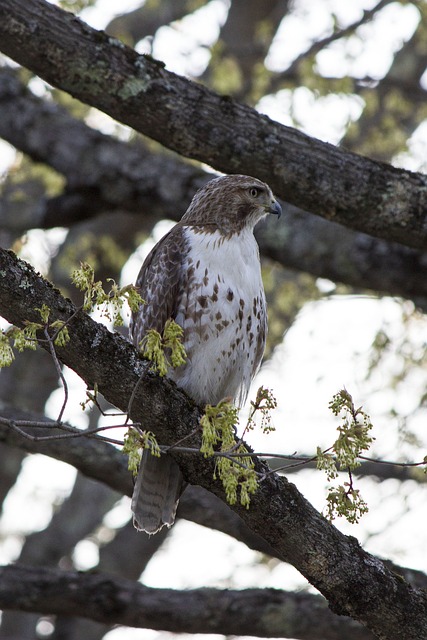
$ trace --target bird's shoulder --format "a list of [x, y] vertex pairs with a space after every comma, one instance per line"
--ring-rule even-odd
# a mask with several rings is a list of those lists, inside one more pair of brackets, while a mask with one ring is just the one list
[[136, 287], [144, 302], [131, 317], [130, 334], [132, 340], [136, 345], [143, 338], [147, 330], [152, 329], [162, 332], [167, 319], [176, 317], [180, 291], [184, 279], [183, 266], [189, 251], [189, 244], [183, 229], [180, 225], [175, 225], [154, 247], [147, 256], [143, 263], [136, 281]]

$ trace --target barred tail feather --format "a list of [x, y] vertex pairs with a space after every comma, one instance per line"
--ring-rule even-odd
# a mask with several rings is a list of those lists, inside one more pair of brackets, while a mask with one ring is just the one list
[[179, 467], [172, 457], [166, 454], [159, 457], [154, 456], [148, 451], [144, 451], [135, 484], [132, 500], [133, 523], [136, 529], [151, 534], [157, 533], [164, 525], [170, 527], [174, 522], [179, 499], [184, 487], [183, 478]]

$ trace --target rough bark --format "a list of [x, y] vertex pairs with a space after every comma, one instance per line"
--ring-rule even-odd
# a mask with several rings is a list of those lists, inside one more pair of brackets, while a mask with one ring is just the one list
[[[64, 440], [54, 438], [65, 435], [63, 431], [55, 427], [53, 421], [46, 420], [46, 428], [25, 427], [24, 431], [29, 435], [50, 439], [36, 440], [24, 437], [7, 424], [0, 424], [0, 443], [26, 452], [44, 454], [72, 465], [88, 477], [103, 483], [115, 491], [128, 496], [132, 495], [133, 487], [126, 459], [116, 448], [106, 443], [82, 436]], [[180, 500], [177, 517], [182, 518], [227, 534], [242, 542], [252, 549], [277, 558], [275, 550], [261, 537], [252, 532], [239, 516], [217, 497], [198, 486], [189, 486]], [[24, 412], [2, 405], [0, 409], [0, 416], [8, 421], [24, 420], [38, 423], [44, 421], [43, 417]], [[149, 559], [152, 545], [148, 536], [140, 534], [138, 540], [144, 539], [148, 546], [145, 551], [139, 548], [138, 557], [142, 564], [132, 563], [135, 571], [139, 565], [142, 572]], [[107, 570], [113, 572], [112, 565]]]
[[[102, 211], [116, 211], [118, 216], [122, 208], [135, 214], [135, 225], [149, 232], [155, 221], [165, 217], [178, 220], [195, 192], [210, 176], [199, 169], [169, 155], [152, 153], [139, 144], [128, 144], [96, 131], [71, 116], [61, 107], [44, 101], [32, 94], [10, 70], [4, 69], [0, 71], [0, 135], [32, 158], [46, 163], [62, 173], [67, 179], [67, 189], [57, 198], [44, 198], [32, 191], [24, 198], [15, 196], [16, 187], [4, 187], [0, 207], [2, 227], [21, 232], [33, 227], [71, 226]], [[261, 252], [286, 267], [309, 272], [316, 276], [329, 278], [364, 290], [369, 289], [413, 299], [421, 308], [427, 308], [427, 261], [423, 252], [358, 233], [287, 205], [280, 225], [260, 225], [256, 233]], [[26, 135], [30, 123], [32, 136]], [[23, 187], [20, 183], [18, 187], [21, 194]], [[132, 230], [126, 229], [128, 237]]]
[[[5, 424], [0, 424], [0, 443], [10, 448], [31, 453], [43, 454], [73, 465], [89, 478], [95, 479], [120, 493], [131, 496], [133, 489], [125, 458], [116, 448], [109, 444], [82, 436], [65, 440], [37, 440], [25, 438]], [[224, 533], [243, 543], [252, 550], [280, 559], [278, 552], [260, 536], [254, 533], [232, 509], [213, 494], [199, 486], [188, 486], [180, 500], [177, 516], [195, 523]], [[116, 537], [113, 542], [115, 549], [113, 553], [109, 553], [107, 547], [101, 548], [99, 570], [134, 578], [140, 575], [151, 557], [154, 549], [164, 541], [161, 536], [152, 537], [136, 532], [134, 528], [126, 526]], [[8, 420], [23, 420], [36, 423], [46, 421], [46, 428], [25, 427], [26, 434], [52, 438], [64, 434], [49, 420], [33, 413], [22, 412], [0, 404], [0, 416]], [[364, 462], [355, 473], [386, 478], [394, 477], [403, 481], [410, 480], [425, 481], [424, 474], [415, 477], [408, 474], [408, 469], [392, 468], [393, 476], [386, 472], [389, 466]], [[403, 576], [414, 586], [427, 589], [427, 576], [422, 572], [387, 562], [388, 566], [396, 573]], [[126, 552], [136, 534], [138, 542], [137, 561]]]
[[142, 56], [103, 33], [92, 29], [73, 16], [42, 0], [3, 0], [0, 9], [0, 46], [2, 51], [49, 82], [185, 156], [199, 160], [227, 173], [248, 173], [268, 181], [277, 195], [302, 208], [355, 229], [417, 248], [426, 247], [427, 233], [424, 221], [427, 202], [427, 176], [395, 168], [339, 149], [272, 121], [249, 107], [242, 105], [165, 70], [162, 64], [146, 56]]
[[104, 623], [165, 630], [177, 633], [211, 633], [265, 637], [297, 638], [303, 640], [339, 640], [346, 634], [354, 640], [370, 640], [373, 635], [349, 619], [338, 618], [329, 611], [320, 597], [310, 594], [295, 594], [273, 589], [220, 590], [208, 588], [179, 591], [168, 589], [152, 589], [138, 583], [105, 574], [67, 572], [51, 569], [32, 568], [18, 565], [0, 569], [0, 607], [75, 616], [80, 615]]
[[[425, 637], [427, 626], [427, 596], [423, 591], [410, 587], [403, 578], [389, 570], [383, 562], [363, 550], [356, 539], [343, 535], [315, 510], [287, 479], [268, 474], [260, 484], [248, 510], [236, 504], [232, 507], [250, 528], [274, 548], [281, 559], [291, 563], [328, 599], [330, 608], [336, 613], [349, 616], [361, 623], [383, 640], [406, 640]], [[187, 446], [198, 446], [200, 442], [198, 429], [201, 410], [170, 381], [159, 379], [139, 357], [134, 347], [81, 312], [76, 314], [72, 303], [63, 298], [50, 284], [36, 274], [32, 268], [9, 252], [0, 249], [0, 270], [5, 277], [0, 279], [0, 313], [19, 327], [26, 320], [40, 320], [36, 308], [45, 303], [50, 309], [50, 321], [58, 319], [68, 321], [71, 339], [67, 346], [57, 348], [57, 354], [62, 362], [76, 371], [92, 389], [95, 383], [107, 400], [155, 433], [160, 443], [173, 443], [187, 435]], [[188, 482], [203, 486], [224, 500], [224, 491], [218, 480], [213, 480], [213, 463], [200, 456], [180, 454], [172, 451]], [[255, 469], [262, 473], [266, 469], [260, 461], [255, 460]], [[129, 400], [133, 390], [133, 399], [130, 407]]]
[[1, 207], [2, 226], [21, 233], [31, 228], [49, 228], [57, 226], [70, 226], [104, 211], [123, 210], [140, 213], [147, 229], [151, 229], [156, 219], [178, 216], [177, 203], [188, 204], [193, 194], [208, 178], [205, 172], [166, 154], [155, 154], [140, 143], [126, 143], [91, 128], [82, 121], [73, 117], [63, 107], [35, 96], [19, 79], [15, 71], [0, 68], [0, 136], [36, 161], [45, 163], [63, 175], [67, 181], [66, 190], [55, 198], [42, 197], [33, 182], [27, 198], [20, 185], [20, 197], [16, 197], [16, 185], [4, 186]]

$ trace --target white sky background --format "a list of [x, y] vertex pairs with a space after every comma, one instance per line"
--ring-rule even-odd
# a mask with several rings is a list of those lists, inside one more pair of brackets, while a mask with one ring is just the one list
[[[329, 399], [344, 385], [370, 413], [375, 427], [376, 453], [394, 459], [402, 452], [411, 457], [415, 452], [398, 438], [396, 425], [384, 416], [391, 403], [404, 412], [414, 402], [424, 380], [421, 375], [413, 377], [411, 388], [399, 388], [394, 395], [384, 390], [391, 370], [399, 366], [399, 354], [389, 356], [386, 368], [371, 381], [364, 380], [371, 344], [377, 330], [385, 323], [397, 337], [401, 329], [402, 308], [398, 301], [351, 297], [308, 304], [272, 358], [262, 370], [254, 386], [263, 384], [272, 388], [280, 404], [273, 418], [278, 431], [267, 438], [256, 436], [251, 439], [257, 449], [287, 453], [314, 451], [317, 445], [326, 446], [334, 439], [336, 423], [328, 410]], [[161, 587], [228, 586], [232, 587], [271, 586], [289, 589], [306, 583], [293, 569], [282, 564], [253, 566], [255, 554], [227, 537], [186, 522], [178, 522], [164, 549], [159, 552], [144, 574], [144, 584]], [[337, 520], [339, 529], [358, 537], [367, 550], [406, 565], [427, 571], [425, 516], [421, 513], [425, 500], [423, 490], [415, 483], [384, 482], [380, 485], [368, 480], [359, 480], [358, 485], [370, 506], [370, 513], [355, 527]], [[6, 562], [18, 554], [21, 542], [22, 512], [35, 529], [45, 527], [50, 518], [51, 504], [69, 491], [75, 472], [67, 466], [43, 457], [43, 474], [37, 455], [26, 460], [18, 483], [9, 496], [0, 526], [0, 562]], [[346, 43], [338, 43], [318, 56], [318, 66], [324, 74], [337, 75], [348, 73], [381, 77], [390, 65], [393, 53], [412, 34], [419, 16], [413, 6], [400, 6], [396, 3], [385, 9], [374, 23], [363, 28], [366, 46], [355, 36]], [[310, 91], [302, 88], [295, 92], [282, 91], [277, 98], [267, 97], [261, 101], [260, 110], [289, 126], [295, 117], [304, 131], [321, 139], [337, 144], [349, 120], [358, 118], [362, 105], [359, 97], [333, 96], [316, 99]], [[283, 22], [270, 53], [267, 63], [274, 69], [282, 68], [315, 39], [328, 33], [331, 26], [329, 12], [333, 8], [344, 26], [359, 18], [363, 9], [368, 9], [376, 3], [360, 0], [296, 0], [294, 15]], [[165, 62], [170, 70], [187, 75], [198, 74], [208, 62], [207, 46], [216, 38], [220, 21], [225, 18], [226, 1], [213, 0], [207, 8], [169, 28], [162, 29], [153, 46], [153, 55]], [[304, 471], [291, 479], [320, 511], [325, 506], [326, 479]], [[398, 157], [399, 164], [414, 170], [425, 169], [427, 130], [426, 124], [411, 136], [410, 151]], [[99, 0], [95, 9], [84, 11], [84, 19], [96, 28], [104, 28], [120, 3], [120, 13], [139, 3]], [[160, 638], [157, 632], [118, 629], [108, 634], [109, 640], [124, 638]], [[96, 546], [89, 542], [81, 546], [76, 557], [84, 569], [96, 561]], [[108, 518], [118, 524], [129, 515], [129, 501], [125, 500]], [[70, 418], [75, 424], [83, 418], [76, 407], [82, 398], [84, 386], [72, 383], [79, 391]], [[107, 117], [93, 114], [106, 131], [112, 125]], [[423, 438], [425, 414], [413, 426]], [[413, 329], [414, 337], [422, 342], [419, 332], [427, 327], [424, 322]], [[124, 278], [132, 281], [136, 275], [129, 267]], [[141, 43], [139, 50], [144, 51], [148, 43]]]

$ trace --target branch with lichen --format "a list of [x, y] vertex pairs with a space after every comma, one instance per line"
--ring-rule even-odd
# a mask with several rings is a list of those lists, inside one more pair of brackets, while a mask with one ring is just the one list
[[[335, 480], [340, 470], [347, 470], [348, 481], [340, 485], [330, 487], [327, 499], [327, 514], [330, 519], [343, 514], [350, 522], [356, 522], [367, 509], [366, 504], [354, 484], [352, 472], [359, 466], [363, 451], [368, 450], [373, 440], [370, 434], [372, 426], [370, 418], [360, 407], [356, 408], [350, 395], [344, 388], [331, 400], [330, 407], [334, 415], [341, 418], [337, 438], [333, 445], [324, 451], [319, 449], [316, 456], [300, 458], [298, 464], [305, 464], [311, 460], [316, 460], [318, 468], [326, 471], [329, 482]], [[233, 504], [240, 499], [241, 504], [248, 506], [251, 494], [255, 491], [259, 477], [254, 468], [253, 459], [256, 455], [280, 457], [298, 461], [296, 456], [278, 456], [274, 454], [258, 454], [248, 451], [242, 440], [235, 437], [236, 413], [234, 406], [229, 412], [221, 403], [219, 407], [207, 408], [202, 423], [203, 438], [201, 451], [204, 455], [215, 456], [216, 473], [222, 482], [229, 502]], [[41, 305], [37, 310], [39, 320], [32, 314], [33, 321], [24, 323], [21, 329], [12, 327], [0, 334], [0, 365], [10, 365], [14, 359], [13, 350], [34, 349], [38, 343], [47, 344], [64, 387], [64, 401], [56, 425], [62, 429], [61, 419], [67, 400], [67, 389], [55, 348], [66, 344], [70, 337], [69, 333], [70, 319], [51, 321], [49, 306]], [[84, 263], [74, 274], [74, 281], [85, 294], [85, 303], [90, 311], [102, 304], [114, 304], [120, 299], [117, 309], [127, 300], [133, 310], [137, 310], [143, 301], [133, 286], [119, 288], [114, 282], [110, 293], [106, 293], [95, 279], [93, 269]], [[152, 363], [161, 375], [171, 366], [179, 366], [185, 363], [185, 351], [182, 345], [182, 328], [172, 321], [168, 321], [162, 335], [152, 333], [150, 347], [145, 346], [152, 354]], [[114, 425], [133, 429], [135, 433], [132, 437], [126, 436], [126, 447], [133, 456], [130, 467], [136, 468], [142, 449], [147, 447], [155, 453], [157, 445], [151, 432], [142, 431], [139, 424], [130, 424], [127, 417], [122, 425]], [[243, 435], [254, 427], [256, 414], [261, 415], [261, 428], [266, 432], [270, 431], [269, 411], [275, 407], [275, 402], [262, 387], [251, 404], [248, 422], [243, 431]], [[62, 437], [79, 437], [78, 433], [70, 432]], [[89, 401], [96, 401], [96, 388], [94, 394], [88, 395]], [[10, 427], [19, 429], [20, 425], [8, 421]], [[422, 462], [410, 465], [426, 466], [426, 457]], [[172, 444], [171, 448], [178, 452], [181, 447]], [[200, 453], [200, 449], [194, 448], [191, 453]], [[91, 430], [90, 435], [95, 435], [97, 430]]]

